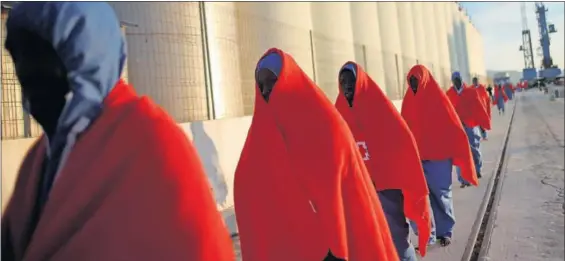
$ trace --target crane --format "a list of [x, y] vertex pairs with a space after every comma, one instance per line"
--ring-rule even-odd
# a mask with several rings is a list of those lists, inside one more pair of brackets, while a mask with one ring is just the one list
[[538, 75], [546, 81], [550, 81], [555, 80], [557, 76], [561, 75], [561, 70], [554, 64], [550, 54], [550, 34], [556, 32], [555, 26], [552, 24], [548, 24], [546, 14], [548, 10], [542, 2], [537, 2], [535, 3], [540, 42], [542, 61], [541, 68]]
[[531, 35], [530, 31], [528, 27], [527, 19], [526, 4], [524, 1], [521, 5], [522, 23], [522, 44], [519, 50], [523, 52], [524, 60], [524, 67], [522, 71], [522, 80], [525, 80], [529, 82], [533, 82], [537, 77], [537, 71], [535, 65], [532, 45], [531, 40]]

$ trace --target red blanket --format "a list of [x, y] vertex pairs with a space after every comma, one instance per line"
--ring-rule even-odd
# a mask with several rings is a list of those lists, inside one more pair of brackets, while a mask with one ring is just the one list
[[36, 198], [41, 166], [46, 152], [45, 137], [40, 138], [27, 155], [21, 167], [12, 198], [2, 219], [2, 260], [27, 261], [47, 260], [54, 261], [100, 261], [104, 260], [149, 261], [163, 260], [172, 261], [229, 261], [235, 259], [230, 238], [210, 192], [210, 187], [196, 152], [185, 134], [167, 114], [146, 97], [138, 98], [130, 86], [120, 81], [104, 102], [103, 112], [87, 131], [82, 134], [73, 148], [52, 189], [34, 233], [30, 233], [29, 224]]
[[460, 93], [458, 93], [453, 86], [446, 93], [455, 110], [461, 121], [468, 127], [475, 127], [479, 126], [486, 130], [490, 130], [490, 118], [484, 104], [484, 100], [480, 93], [475, 89], [464, 84]]
[[416, 140], [420, 154], [421, 160], [443, 160], [452, 159], [454, 164], [460, 167], [463, 178], [474, 185], [478, 185], [478, 181], [467, 137], [460, 120], [452, 104], [445, 93], [441, 90], [433, 77], [427, 69], [421, 65], [416, 65], [408, 72], [407, 79], [414, 75], [418, 80], [418, 89], [415, 95], [411, 89], [407, 90], [403, 100], [401, 114], [410, 128]]
[[398, 259], [383, 212], [367, 171], [359, 154], [353, 138], [341, 116], [322, 92], [299, 67], [291, 56], [278, 49], [269, 49], [264, 56], [278, 54], [280, 59], [278, 78], [267, 103], [256, 85], [255, 109], [249, 133], [236, 170], [234, 196], [237, 221], [241, 241], [242, 257], [244, 261], [323, 260], [330, 250], [334, 256], [348, 260], [383, 260], [394, 261]]
[[335, 106], [348, 124], [355, 138], [375, 186], [378, 191], [390, 189], [401, 189], [405, 198], [405, 212], [407, 217], [417, 223], [420, 231], [419, 240], [420, 252], [424, 257], [431, 229], [428, 194], [428, 190], [417, 146], [408, 126], [395, 107], [378, 86], [365, 72], [360, 66], [352, 62], [348, 62], [356, 67], [356, 77], [355, 94], [352, 107], [350, 107], [343, 93], [343, 89], [339, 88], [340, 94], [337, 98]]

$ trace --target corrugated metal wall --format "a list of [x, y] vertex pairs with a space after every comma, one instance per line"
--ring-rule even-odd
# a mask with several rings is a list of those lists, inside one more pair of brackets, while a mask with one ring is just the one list
[[[125, 35], [128, 46], [128, 67], [123, 76], [141, 93], [150, 96], [180, 122], [243, 116], [252, 114], [254, 105], [254, 72], [257, 61], [267, 48], [278, 47], [291, 54], [304, 71], [322, 88], [330, 99], [334, 100], [338, 93], [337, 74], [341, 65], [349, 59], [359, 63], [384, 90], [391, 99], [401, 99], [405, 89], [405, 73], [416, 63], [425, 64], [444, 88], [449, 87], [451, 71], [460, 70], [468, 83], [472, 74], [485, 75], [482, 38], [454, 2], [376, 2], [335, 2], [331, 3], [289, 2], [111, 2], [120, 20], [126, 22]], [[21, 108], [21, 93], [8, 53], [2, 47], [2, 138], [14, 138], [38, 135], [42, 130], [30, 117], [26, 117]]]

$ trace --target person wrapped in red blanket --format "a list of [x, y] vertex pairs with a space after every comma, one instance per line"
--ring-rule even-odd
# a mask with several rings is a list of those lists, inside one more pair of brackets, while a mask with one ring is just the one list
[[[452, 79], [453, 86], [447, 91], [447, 95], [460, 119], [468, 138], [478, 178], [482, 177], [481, 173], [482, 165], [482, 156], [480, 152], [480, 144], [481, 138], [480, 129], [490, 130], [490, 118], [485, 107], [484, 98], [475, 88], [468, 87], [463, 83], [459, 72], [453, 72]], [[457, 173], [461, 188], [464, 188], [471, 185], [470, 183], [461, 176], [461, 168], [456, 168]]]
[[256, 70], [256, 89], [255, 108], [249, 132], [235, 173], [234, 194], [236, 216], [240, 239], [242, 259], [247, 261], [328, 260], [381, 260], [394, 261], [398, 260], [387, 224], [369, 175], [350, 131], [338, 112], [324, 94], [299, 67], [291, 56], [281, 50], [273, 48], [267, 51], [259, 61]]
[[[401, 114], [410, 128], [417, 144], [430, 194], [430, 202], [433, 212], [432, 237], [430, 243], [434, 243], [437, 238], [442, 246], [450, 245], [455, 223], [452, 196], [452, 168], [454, 164], [462, 169], [462, 176], [473, 184], [478, 185], [476, 174], [469, 145], [462, 124], [446, 94], [442, 91], [430, 72], [423, 65], [416, 65], [409, 72], [407, 76], [407, 83], [410, 87], [406, 92], [403, 100]], [[416, 224], [411, 222], [412, 227], [417, 231]]]
[[[473, 77], [472, 82], [472, 87], [477, 91], [479, 96], [488, 115], [489, 123], [491, 120], [491, 100], [490, 96], [487, 91], [486, 87], [482, 84], [480, 84], [477, 77]], [[483, 140], [487, 140], [487, 132], [483, 127], [479, 127], [480, 132]]]
[[338, 80], [340, 93], [336, 100], [336, 107], [347, 123], [353, 134], [375, 186], [389, 225], [391, 232], [400, 260], [405, 261], [417, 261], [416, 254], [410, 240], [409, 228], [406, 217], [418, 223], [420, 229], [419, 240], [419, 251], [421, 256], [425, 256], [427, 242], [430, 235], [430, 209], [428, 195], [428, 190], [416, 144], [408, 126], [392, 103], [381, 90], [379, 86], [373, 81], [359, 65], [353, 62], [347, 62], [340, 71]]
[[229, 235], [210, 192], [210, 187], [197, 153], [185, 134], [168, 114], [147, 97], [139, 97], [131, 86], [119, 79], [126, 58], [125, 45], [118, 20], [111, 6], [103, 2], [23, 2], [13, 8], [8, 19], [6, 46], [16, 64], [17, 74], [22, 86], [24, 106], [43, 128], [44, 134], [35, 142], [22, 163], [11, 199], [2, 218], [2, 260], [11, 261], [75, 261], [129, 260], [142, 261], [186, 261], [234, 260], [235, 256]]
[[509, 99], [504, 90], [501, 83], [500, 83], [496, 85], [495, 84], [495, 89], [494, 93], [493, 102], [492, 104], [497, 106], [498, 111], [500, 115], [504, 114], [505, 110], [505, 104]]

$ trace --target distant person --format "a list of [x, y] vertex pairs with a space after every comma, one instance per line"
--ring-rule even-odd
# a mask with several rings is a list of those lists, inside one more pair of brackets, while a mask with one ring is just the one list
[[44, 134], [35, 142], [22, 163], [13, 195], [2, 218], [2, 260], [99, 261], [105, 260], [166, 261], [186, 261], [235, 260], [232, 243], [209, 189], [209, 184], [195, 150], [184, 133], [168, 115], [149, 98], [136, 95], [134, 88], [120, 79], [126, 57], [126, 50], [118, 20], [109, 4], [101, 2], [21, 2], [12, 9], [6, 23], [7, 32], [6, 47], [14, 61], [17, 75], [22, 87], [24, 107], [43, 128]]
[[[423, 65], [416, 65], [408, 72], [407, 81], [410, 87], [406, 92], [403, 100], [401, 114], [410, 128], [417, 144], [430, 194], [430, 202], [433, 212], [433, 219], [435, 231], [432, 230], [433, 240], [437, 239], [442, 246], [450, 246], [455, 222], [452, 194], [452, 168], [454, 164], [462, 169], [461, 175], [475, 185], [479, 185], [468, 141], [460, 120], [448, 99], [428, 70]], [[411, 222], [413, 229], [417, 231], [415, 224]]]
[[242, 259], [246, 261], [328, 260], [398, 260], [384, 214], [370, 178], [354, 140], [345, 122], [325, 95], [300, 68], [291, 56], [278, 49], [273, 48], [267, 51], [259, 61], [256, 70], [256, 90], [255, 109], [250, 128], [235, 174], [234, 193], [236, 216], [240, 237]]
[[494, 96], [493, 101], [493, 105], [496, 105], [498, 110], [499, 115], [503, 115], [505, 111], [505, 104], [508, 100], [508, 98], [501, 84], [499, 84], [495, 86]]
[[[452, 86], [446, 93], [462, 123], [467, 136], [472, 154], [476, 172], [479, 179], [482, 177], [481, 171], [482, 167], [482, 156], [480, 150], [480, 142], [481, 138], [480, 129], [490, 130], [491, 126], [489, 117], [483, 100], [475, 89], [467, 87], [462, 81], [459, 71], [452, 74]], [[457, 173], [461, 188], [469, 187], [471, 183], [462, 177], [460, 168], [456, 168]]]
[[[477, 77], [473, 77], [472, 82], [472, 87], [477, 91], [479, 96], [488, 115], [489, 123], [491, 119], [491, 99], [484, 85], [480, 84]], [[483, 140], [487, 140], [487, 132], [483, 127], [479, 127], [480, 132]]]
[[507, 96], [509, 100], [513, 100], [514, 93], [515, 91], [514, 87], [510, 81], [509, 80], [505, 80], [503, 83], [503, 88], [504, 86], [505, 93]]
[[486, 89], [488, 93], [490, 98], [491, 98], [491, 102], [493, 98], [493, 89], [491, 84], [490, 83]]
[[339, 87], [340, 93], [336, 101], [336, 107], [347, 123], [352, 132], [379, 196], [400, 260], [405, 261], [417, 261], [416, 253], [410, 241], [410, 233], [407, 218], [415, 221], [420, 229], [419, 249], [421, 256], [425, 256], [427, 243], [430, 236], [430, 208], [428, 196], [428, 190], [416, 144], [408, 126], [392, 103], [373, 80], [366, 73], [360, 66], [352, 62], [347, 62], [339, 72]]

